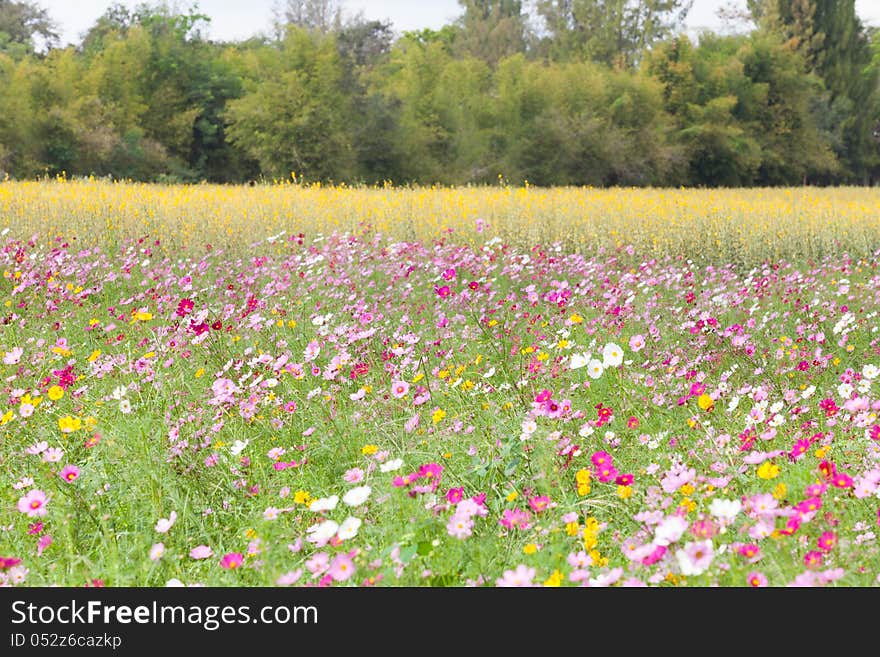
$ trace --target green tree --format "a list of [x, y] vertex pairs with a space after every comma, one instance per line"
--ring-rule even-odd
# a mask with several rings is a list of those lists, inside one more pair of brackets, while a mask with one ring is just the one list
[[638, 62], [642, 54], [651, 45], [672, 35], [682, 27], [693, 0], [537, 0], [537, 12], [542, 19], [547, 33], [541, 49], [550, 57], [557, 60], [583, 57], [612, 66], [631, 66]]
[[871, 169], [880, 163], [880, 153], [872, 136], [874, 125], [873, 113], [877, 103], [878, 70], [870, 66], [872, 58], [869, 36], [855, 9], [855, 0], [752, 0], [750, 6], [756, 21], [764, 31], [782, 34], [790, 47], [800, 52], [806, 58], [807, 70], [821, 77], [828, 92], [828, 106], [824, 111], [830, 115], [826, 123], [833, 123], [836, 127], [835, 144], [837, 153], [852, 181], [866, 182]]
[[494, 66], [502, 59], [516, 53], [525, 51], [528, 34], [527, 21], [521, 0], [459, 0], [459, 4], [465, 11], [457, 23], [460, 31], [455, 41], [456, 52], [461, 55], [474, 57]]
[[299, 179], [317, 181], [342, 181], [350, 179], [355, 169], [350, 130], [353, 120], [349, 99], [341, 87], [342, 67], [334, 36], [290, 26], [280, 48], [262, 48], [245, 54], [245, 92], [242, 97], [229, 102], [226, 116], [230, 122], [227, 134], [231, 141], [259, 163], [263, 173], [274, 178], [287, 179], [294, 172]]
[[56, 25], [45, 9], [30, 1], [0, 0], [0, 52], [4, 52], [16, 58], [35, 52], [39, 40], [48, 49], [55, 45], [59, 38]]

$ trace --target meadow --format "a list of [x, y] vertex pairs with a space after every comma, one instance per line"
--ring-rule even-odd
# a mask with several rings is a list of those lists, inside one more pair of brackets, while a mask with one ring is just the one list
[[0, 377], [0, 583], [21, 586], [290, 586], [877, 586], [880, 582], [880, 338], [878, 334], [880, 194], [872, 189], [679, 190], [335, 188], [283, 184], [234, 187], [146, 185], [64, 180], [0, 183]]

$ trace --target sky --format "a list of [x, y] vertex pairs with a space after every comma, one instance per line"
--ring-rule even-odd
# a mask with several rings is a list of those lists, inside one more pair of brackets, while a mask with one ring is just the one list
[[[459, 16], [460, 10], [457, 0], [342, 0], [343, 9], [351, 13], [362, 12], [367, 19], [391, 20], [398, 31], [426, 28], [438, 28]], [[274, 8], [280, 0], [198, 0], [198, 9], [212, 18], [208, 35], [215, 40], [238, 40], [269, 31]], [[63, 44], [77, 43], [81, 34], [86, 31], [107, 8], [118, 0], [36, 0], [38, 4], [46, 8], [59, 26]], [[695, 31], [704, 28], [719, 30], [724, 27], [716, 13], [718, 8], [728, 3], [715, 0], [695, 0], [687, 21], [687, 29]], [[856, 0], [857, 11], [864, 23], [880, 27], [880, 0]], [[142, 0], [120, 0], [123, 5], [136, 6]], [[734, 4], [744, 5], [746, 0], [733, 0]], [[191, 2], [180, 2], [181, 6], [188, 7]]]

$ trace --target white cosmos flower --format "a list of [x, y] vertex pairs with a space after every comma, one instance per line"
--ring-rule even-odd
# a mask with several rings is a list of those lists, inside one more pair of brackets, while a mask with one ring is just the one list
[[353, 488], [346, 493], [343, 497], [343, 502], [347, 505], [353, 507], [359, 506], [365, 503], [371, 494], [371, 487], [367, 485]]
[[866, 379], [872, 380], [876, 378], [880, 373], [880, 368], [872, 364], [865, 364], [862, 369], [862, 376]]
[[337, 534], [340, 539], [347, 540], [352, 538], [357, 535], [359, 528], [362, 524], [361, 520], [355, 517], [350, 516], [343, 521], [343, 523], [339, 526]]
[[682, 518], [678, 516], [668, 516], [656, 526], [655, 533], [654, 544], [660, 546], [666, 546], [678, 540], [688, 528], [688, 523]]
[[249, 441], [236, 440], [230, 448], [231, 454], [235, 456], [239, 455], [248, 445]]
[[306, 531], [309, 535], [308, 540], [319, 545], [324, 545], [336, 534], [339, 528], [339, 524], [331, 520], [327, 520], [311, 527]]
[[603, 349], [602, 353], [603, 357], [603, 366], [606, 368], [620, 366], [623, 360], [623, 349], [618, 345], [614, 343], [608, 343]]
[[529, 435], [533, 434], [537, 428], [537, 424], [534, 419], [529, 418], [523, 421], [521, 425], [522, 432]]
[[604, 371], [604, 367], [602, 362], [596, 359], [592, 359], [588, 365], [588, 373], [591, 378], [596, 379], [602, 376]]
[[842, 383], [838, 386], [837, 391], [839, 396], [844, 399], [849, 399], [849, 398], [853, 391], [853, 387], [849, 384], [845, 383]]
[[802, 399], [806, 399], [810, 397], [815, 393], [816, 389], [817, 388], [813, 385], [809, 385], [801, 394]]
[[339, 500], [338, 494], [329, 497], [316, 499], [309, 506], [309, 510], [316, 512], [329, 511], [335, 509]]
[[728, 500], [715, 498], [710, 505], [709, 511], [712, 516], [729, 521], [733, 519], [742, 509], [742, 503], [738, 500]]
[[384, 473], [395, 471], [399, 469], [403, 464], [403, 460], [399, 458], [388, 461], [379, 466], [380, 471]]
[[569, 363], [569, 369], [574, 370], [579, 369], [587, 365], [589, 361], [589, 354], [585, 353], [576, 353], [571, 356]]

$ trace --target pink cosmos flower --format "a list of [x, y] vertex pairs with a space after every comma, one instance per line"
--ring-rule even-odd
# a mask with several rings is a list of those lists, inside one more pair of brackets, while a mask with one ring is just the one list
[[471, 536], [474, 524], [471, 516], [463, 513], [455, 513], [449, 520], [446, 526], [448, 534], [456, 539], [463, 540]]
[[446, 500], [451, 504], [458, 504], [463, 498], [463, 487], [459, 487], [457, 488], [451, 488], [447, 491], [446, 496]]
[[531, 525], [531, 515], [527, 510], [517, 509], [505, 509], [499, 522], [503, 527], [510, 529], [519, 529], [523, 530], [528, 529]]
[[768, 587], [768, 581], [765, 575], [757, 571], [753, 571], [747, 575], [747, 582], [750, 587], [758, 588], [761, 587]]
[[74, 465], [69, 464], [65, 465], [59, 473], [59, 475], [65, 482], [71, 483], [79, 477], [80, 471], [78, 467]]
[[496, 586], [501, 587], [529, 587], [533, 586], [533, 582], [536, 572], [535, 568], [530, 568], [521, 563], [513, 570], [508, 570], [504, 571], [503, 577], [496, 579]]
[[21, 559], [13, 557], [0, 557], [0, 572], [5, 571], [18, 565], [22, 563]]
[[820, 536], [817, 542], [818, 547], [822, 552], [827, 553], [833, 549], [837, 542], [837, 535], [831, 531], [825, 531]]
[[297, 570], [286, 572], [288, 573], [283, 574], [276, 579], [275, 584], [278, 586], [290, 586], [294, 584], [301, 578], [302, 574], [302, 569], [297, 569]]
[[407, 382], [398, 380], [393, 382], [391, 386], [391, 392], [392, 396], [399, 399], [405, 397], [409, 390], [409, 385]]
[[337, 582], [346, 581], [354, 575], [356, 569], [354, 563], [349, 555], [345, 553], [340, 553], [335, 556], [329, 566], [328, 574]]
[[542, 495], [538, 496], [534, 496], [528, 499], [528, 502], [530, 506], [535, 513], [539, 513], [554, 505], [551, 500], [547, 495]]
[[209, 546], [205, 545], [199, 545], [191, 550], [189, 554], [191, 558], [196, 559], [204, 559], [209, 558], [213, 555], [213, 551]]
[[161, 533], [167, 533], [171, 528], [174, 524], [177, 518], [177, 514], [176, 511], [172, 511], [167, 519], [163, 518], [159, 519], [156, 524], [154, 528], [156, 532]]
[[636, 353], [640, 351], [645, 345], [645, 340], [644, 335], [638, 334], [631, 337], [629, 341], [629, 346], [632, 351]]
[[220, 566], [225, 569], [235, 569], [239, 567], [243, 564], [244, 558], [241, 553], [227, 553], [222, 558], [220, 562]]
[[676, 555], [682, 574], [686, 576], [699, 575], [703, 573], [711, 564], [714, 558], [714, 549], [711, 540], [705, 540], [703, 541], [698, 541], [687, 544], [683, 550], [681, 549], [676, 552]]
[[362, 468], [355, 467], [346, 471], [343, 477], [346, 482], [351, 483], [357, 483], [363, 481], [365, 474]]
[[47, 496], [42, 490], [36, 489], [32, 489], [23, 497], [18, 500], [17, 507], [20, 512], [26, 513], [28, 517], [44, 516], [47, 512], [46, 506], [47, 502]]
[[804, 564], [809, 568], [813, 568], [821, 566], [823, 562], [823, 556], [821, 552], [817, 551], [810, 551], [805, 554], [804, 559]]
[[37, 556], [41, 556], [45, 549], [46, 549], [51, 545], [53, 540], [50, 534], [45, 534], [38, 539], [37, 550]]
[[591, 461], [596, 468], [600, 468], [604, 466], [610, 466], [612, 462], [612, 458], [611, 455], [604, 451], [598, 451], [593, 453], [591, 457]]

